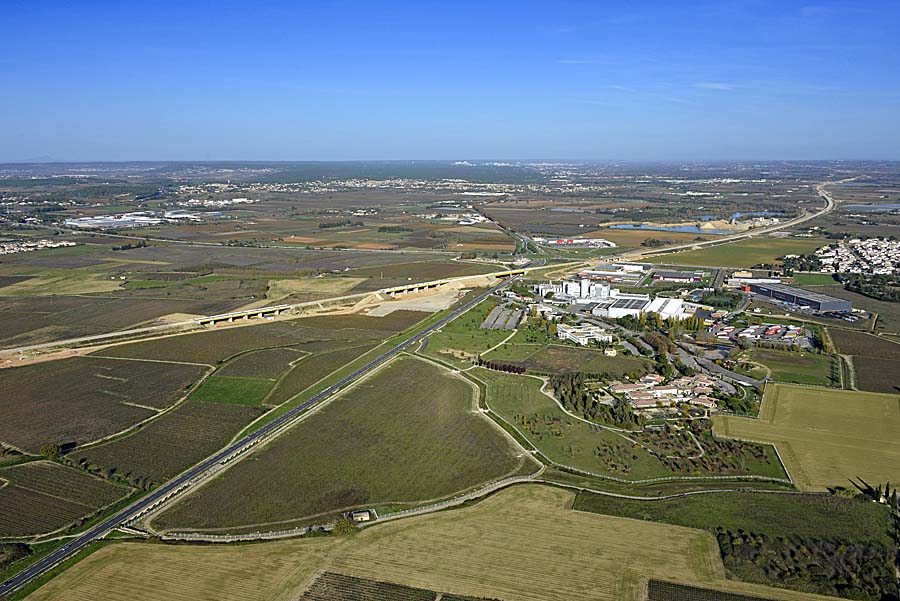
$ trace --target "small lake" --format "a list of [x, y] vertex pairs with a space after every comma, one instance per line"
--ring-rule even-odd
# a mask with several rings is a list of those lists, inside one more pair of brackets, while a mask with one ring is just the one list
[[660, 226], [648, 224], [617, 224], [609, 226], [612, 229], [636, 230], [660, 231], [705, 234], [730, 234], [735, 232], [729, 230], [713, 229], [704, 229], [697, 226]]
[[900, 203], [880, 203], [876, 204], [867, 204], [845, 205], [843, 208], [847, 210], [862, 212], [884, 212], [896, 210], [900, 210]]

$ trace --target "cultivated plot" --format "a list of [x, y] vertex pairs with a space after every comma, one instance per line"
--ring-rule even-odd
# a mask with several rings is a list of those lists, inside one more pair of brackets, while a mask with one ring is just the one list
[[893, 393], [900, 392], [900, 344], [885, 338], [865, 333], [843, 329], [829, 328], [829, 332], [840, 354], [851, 355], [856, 386], [860, 389], [874, 392]]
[[771, 385], [767, 388], [760, 419], [720, 415], [713, 418], [717, 435], [774, 443], [795, 483], [803, 490], [821, 491], [830, 486], [849, 486], [848, 479], [861, 478], [873, 484], [900, 479], [900, 396], [858, 392], [805, 388], [786, 385]]
[[741, 241], [681, 252], [664, 254], [648, 259], [648, 262], [696, 266], [711, 266], [745, 268], [764, 263], [777, 263], [779, 258], [789, 254], [809, 254], [823, 245], [826, 241], [813, 239], [760, 237]]
[[235, 403], [210, 403], [191, 400], [129, 435], [104, 444], [71, 453], [70, 458], [85, 468], [120, 477], [139, 487], [145, 487], [155, 483], [162, 483], [223, 447], [248, 424], [263, 413], [262, 408]]
[[443, 497], [515, 471], [524, 462], [508, 439], [485, 418], [473, 412], [474, 386], [442, 368], [420, 359], [408, 357], [400, 359], [364, 381], [246, 459], [231, 468], [157, 518], [153, 526], [166, 529], [215, 529], [270, 528], [358, 506], [401, 505]]
[[294, 599], [311, 584], [318, 573], [323, 570], [464, 596], [496, 598], [506, 601], [640, 601], [644, 595], [646, 578], [658, 578], [783, 601], [811, 601], [828, 599], [819, 596], [726, 580], [714, 539], [709, 533], [681, 527], [569, 511], [574, 493], [542, 486], [518, 486], [497, 494], [470, 508], [432, 514], [373, 527], [347, 539], [319, 538], [275, 542], [235, 547], [119, 543], [100, 549], [31, 595], [30, 600], [100, 601], [125, 598], [159, 601], [180, 598], [242, 601], [261, 598], [279, 600]]
[[0, 537], [27, 537], [54, 531], [76, 523], [103, 507], [112, 503], [128, 494], [128, 489], [88, 475], [78, 470], [47, 461], [38, 461], [0, 469]]
[[130, 361], [88, 357], [75, 357], [66, 359], [0, 370], [0, 440], [35, 454], [45, 444], [58, 444], [66, 447], [82, 444], [117, 433], [153, 416], [178, 401], [192, 384], [208, 369], [204, 366], [144, 361]]

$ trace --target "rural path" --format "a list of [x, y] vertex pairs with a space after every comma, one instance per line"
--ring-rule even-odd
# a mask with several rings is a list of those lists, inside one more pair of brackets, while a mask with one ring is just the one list
[[519, 332], [515, 329], [512, 333], [503, 340], [480, 354], [483, 357], [505, 344], [515, 336]]

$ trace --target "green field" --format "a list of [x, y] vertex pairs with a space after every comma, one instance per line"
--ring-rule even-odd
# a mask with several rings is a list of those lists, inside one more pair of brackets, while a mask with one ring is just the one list
[[786, 385], [768, 385], [759, 419], [719, 415], [714, 418], [715, 430], [718, 435], [772, 443], [776, 445], [795, 483], [803, 490], [821, 491], [831, 486], [849, 486], [848, 479], [861, 478], [874, 485], [888, 481], [900, 482], [900, 396], [894, 395], [808, 388]]
[[840, 282], [836, 281], [831, 274], [821, 273], [793, 273], [794, 284], [798, 286], [841, 286]]
[[153, 525], [167, 529], [204, 529], [279, 528], [319, 514], [327, 514], [353, 507], [411, 503], [442, 497], [518, 470], [522, 463], [510, 441], [485, 418], [472, 412], [474, 387], [440, 367], [420, 359], [404, 357], [370, 377], [287, 432], [230, 469], [156, 519]]
[[481, 324], [493, 308], [498, 304], [496, 300], [489, 298], [450, 323], [430, 335], [428, 340], [427, 353], [443, 360], [455, 362], [462, 365], [471, 364], [471, 359], [501, 342], [514, 333], [506, 330], [488, 330], [480, 329]]
[[238, 404], [255, 406], [260, 404], [269, 392], [273, 384], [272, 380], [254, 378], [213, 376], [207, 379], [191, 394], [191, 399], [204, 402]]
[[509, 362], [523, 367], [532, 372], [548, 374], [575, 372], [602, 375], [610, 379], [622, 378], [626, 375], [641, 376], [649, 372], [652, 362], [644, 358], [619, 355], [612, 357], [606, 356], [602, 351], [563, 345], [551, 344], [533, 351], [523, 359]]
[[808, 254], [825, 244], [822, 240], [810, 239], [762, 237], [687, 251], [664, 254], [649, 258], [647, 262], [678, 265], [747, 268], [764, 263], [776, 263], [779, 257], [789, 254]]
[[820, 494], [792, 494], [757, 492], [733, 492], [700, 494], [649, 502], [584, 492], [578, 494], [574, 507], [577, 510], [664, 523], [714, 531], [719, 528], [735, 531], [740, 530], [752, 531], [772, 536], [802, 536], [824, 538], [839, 538], [855, 542], [873, 542], [887, 545], [893, 543], [890, 537], [891, 519], [888, 507], [859, 499], [852, 499]]
[[[542, 381], [536, 377], [515, 375], [479, 368], [466, 372], [486, 385], [485, 404], [521, 436], [553, 462], [597, 475], [627, 480], [638, 480], [685, 475], [759, 475], [779, 478], [785, 476], [771, 446], [760, 449], [764, 460], [749, 457], [733, 458], [723, 462], [733, 467], [719, 470], [709, 470], [709, 464], [687, 461], [672, 467], [647, 449], [660, 449], [666, 442], [662, 433], [655, 434], [650, 432], [630, 433], [625, 436], [572, 417], [563, 412], [553, 399], [540, 391]], [[705, 457], [710, 461], [722, 458], [710, 444]], [[688, 454], [697, 452], [695, 443], [687, 447]], [[635, 445], [628, 439], [638, 439], [646, 448]]]
[[835, 386], [836, 360], [831, 355], [806, 352], [796, 352], [757, 348], [748, 353], [749, 358], [753, 361], [766, 366], [771, 371], [771, 379], [778, 382], [805, 384], [823, 386]]

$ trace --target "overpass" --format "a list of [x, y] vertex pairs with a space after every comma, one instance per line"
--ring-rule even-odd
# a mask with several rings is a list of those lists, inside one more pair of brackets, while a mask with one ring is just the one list
[[202, 316], [182, 321], [135, 328], [44, 343], [5, 349], [0, 349], [0, 359], [11, 357], [22, 353], [39, 351], [48, 352], [66, 347], [71, 348], [134, 341], [146, 336], [163, 336], [178, 332], [187, 332], [194, 328], [222, 323], [228, 323], [260, 317], [271, 317], [287, 313], [298, 314], [308, 310], [326, 311], [332, 306], [361, 302], [381, 294], [381, 300], [397, 297], [399, 295], [434, 290], [444, 286], [471, 284], [474, 288], [490, 284], [478, 281], [487, 278], [502, 278], [524, 275], [533, 270], [544, 268], [542, 260], [535, 260], [532, 266], [469, 276], [463, 276], [426, 282], [412, 283], [395, 287], [293, 304], [283, 304], [236, 311], [222, 314]]
[[233, 322], [239, 319], [250, 319], [256, 317], [260, 318], [280, 315], [291, 310], [293, 305], [286, 304], [233, 312], [195, 318], [191, 321], [201, 325], [210, 325], [223, 322]]

